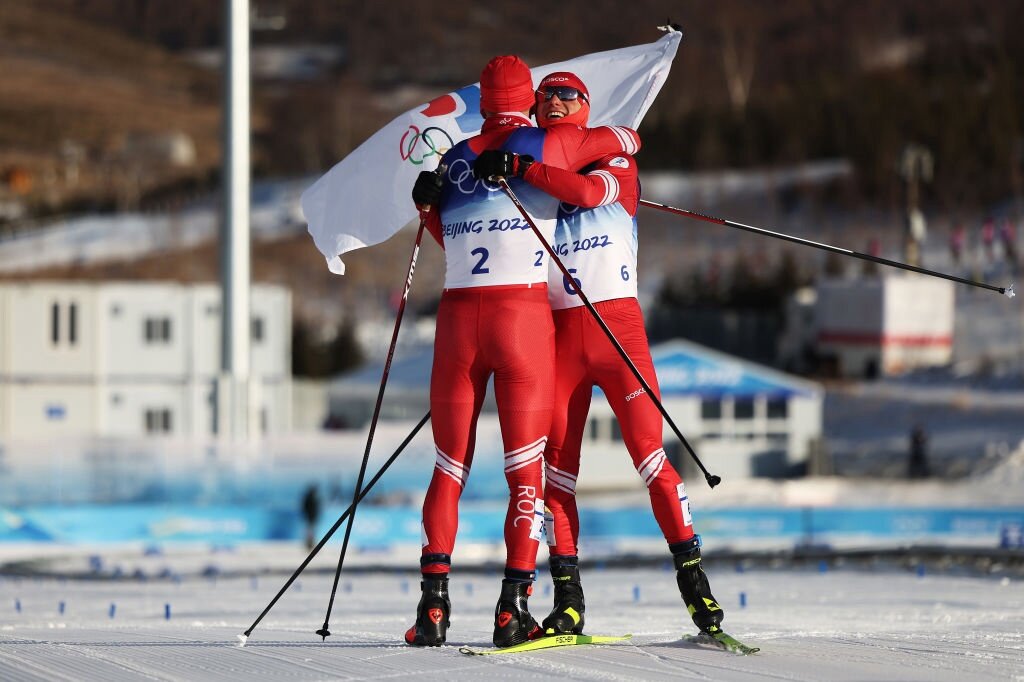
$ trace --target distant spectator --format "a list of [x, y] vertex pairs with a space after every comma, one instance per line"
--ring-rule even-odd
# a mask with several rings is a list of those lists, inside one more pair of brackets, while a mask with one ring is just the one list
[[316, 484], [310, 484], [307, 488], [301, 500], [301, 511], [306, 523], [306, 531], [305, 535], [306, 547], [311, 550], [315, 544], [315, 530], [320, 515], [321, 505]]
[[908, 464], [908, 478], [915, 479], [926, 478], [930, 475], [927, 452], [927, 435], [921, 425], [917, 424], [912, 428], [910, 436], [910, 450]]
[[961, 265], [964, 249], [966, 242], [966, 229], [962, 222], [958, 222], [954, 227], [951, 233], [949, 245], [950, 250], [950, 254], [954, 264], [958, 266]]
[[1014, 274], [1016, 274], [1018, 269], [1018, 259], [1016, 241], [1016, 228], [1008, 216], [1001, 221], [999, 234], [1006, 260], [1009, 263]]
[[994, 218], [988, 216], [984, 221], [981, 228], [981, 241], [987, 262], [992, 263], [995, 259], [995, 237], [996, 231]]

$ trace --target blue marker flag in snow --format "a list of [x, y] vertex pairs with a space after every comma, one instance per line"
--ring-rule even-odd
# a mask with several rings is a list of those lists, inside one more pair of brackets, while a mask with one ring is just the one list
[[[303, 193], [301, 203], [309, 231], [332, 272], [343, 275], [345, 268], [340, 256], [349, 251], [384, 242], [417, 216], [410, 194], [419, 171], [435, 169], [443, 153], [457, 143], [478, 133], [483, 121], [479, 113], [479, 84], [471, 84], [403, 113], [365, 141]], [[586, 55], [568, 61], [537, 67], [531, 70], [535, 83], [553, 71], [573, 71], [586, 83], [592, 95], [590, 126], [621, 125], [637, 128], [666, 80], [683, 33], [669, 28], [667, 34], [653, 43]]]

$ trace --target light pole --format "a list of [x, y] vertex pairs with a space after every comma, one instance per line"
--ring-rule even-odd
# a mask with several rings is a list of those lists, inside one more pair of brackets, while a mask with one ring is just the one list
[[223, 128], [222, 173], [223, 213], [220, 234], [221, 324], [221, 366], [216, 389], [217, 433], [219, 437], [245, 441], [255, 432], [256, 420], [251, 419], [250, 360], [250, 140], [249, 0], [225, 0]]
[[934, 166], [933, 155], [927, 147], [915, 144], [908, 144], [901, 153], [898, 171], [904, 182], [906, 203], [904, 246], [904, 260], [908, 264], [920, 267], [922, 263], [922, 252], [927, 231], [925, 218], [920, 208], [920, 183], [932, 181]]

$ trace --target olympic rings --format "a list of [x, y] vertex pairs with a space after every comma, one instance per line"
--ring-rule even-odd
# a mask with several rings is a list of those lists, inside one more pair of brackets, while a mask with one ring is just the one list
[[471, 164], [465, 159], [456, 159], [448, 167], [447, 175], [450, 182], [463, 194], [470, 195], [474, 194], [479, 184], [482, 184], [485, 190], [489, 192], [496, 192], [502, 190], [498, 184], [479, 180], [475, 178]]
[[[422, 165], [425, 160], [432, 156], [440, 157], [455, 144], [446, 131], [437, 127], [427, 127], [422, 132], [414, 125], [410, 125], [400, 139], [399, 150], [402, 160], [410, 161], [413, 165]], [[421, 141], [427, 149], [423, 150], [418, 146]], [[443, 146], [446, 141], [447, 145]]]

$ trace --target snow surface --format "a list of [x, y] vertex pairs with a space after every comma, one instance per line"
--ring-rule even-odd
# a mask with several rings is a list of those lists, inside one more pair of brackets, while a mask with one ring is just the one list
[[[5, 576], [0, 581], [0, 680], [281, 680], [409, 679], [738, 680], [1024, 680], [1024, 582], [1011, 577], [970, 577], [896, 571], [793, 569], [736, 570], [722, 562], [708, 565], [713, 589], [726, 611], [725, 625], [734, 636], [763, 650], [748, 658], [680, 642], [680, 636], [693, 630], [676, 590], [673, 571], [657, 568], [584, 570], [588, 633], [634, 634], [630, 643], [561, 649], [509, 656], [471, 657], [460, 654], [457, 645], [489, 646], [499, 576], [479, 571], [452, 574], [453, 613], [448, 646], [424, 650], [404, 646], [400, 637], [411, 622], [418, 597], [418, 575], [390, 571], [343, 573], [326, 642], [313, 633], [323, 625], [337, 548], [298, 580], [254, 631], [243, 649], [237, 641], [291, 574], [263, 572], [270, 567], [297, 566], [305, 552], [296, 546], [266, 544], [220, 558], [229, 571], [203, 577], [198, 554], [176, 550], [148, 559], [167, 565], [171, 577], [159, 580], [71, 580], [60, 577]], [[546, 613], [551, 601], [547, 579], [541, 578], [531, 604], [537, 614]], [[88, 548], [78, 548], [76, 556], [55, 563], [66, 568], [88, 561]]]

